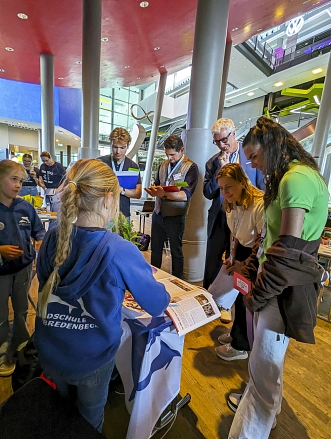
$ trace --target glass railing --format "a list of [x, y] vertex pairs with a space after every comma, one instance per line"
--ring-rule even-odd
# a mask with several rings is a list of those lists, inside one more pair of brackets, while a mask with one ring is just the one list
[[266, 64], [272, 68], [274, 67], [275, 63], [275, 55], [274, 55], [272, 47], [258, 35], [257, 35], [246, 41], [246, 42], [255, 52]]

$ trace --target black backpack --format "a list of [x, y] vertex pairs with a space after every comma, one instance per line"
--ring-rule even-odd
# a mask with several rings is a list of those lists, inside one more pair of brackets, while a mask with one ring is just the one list
[[40, 376], [42, 372], [42, 368], [39, 362], [38, 358], [38, 354], [33, 341], [33, 335], [26, 345], [19, 351], [17, 356], [16, 367], [13, 373], [12, 378], [12, 387], [14, 392], [16, 391], [25, 384], [34, 378]]

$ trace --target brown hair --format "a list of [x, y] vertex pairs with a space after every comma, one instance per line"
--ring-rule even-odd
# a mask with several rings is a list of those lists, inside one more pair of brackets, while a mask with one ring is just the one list
[[122, 141], [124, 142], [129, 146], [132, 140], [130, 135], [126, 129], [118, 127], [119, 128], [115, 128], [110, 134], [110, 136], [109, 138], [111, 142], [116, 141], [114, 142]]
[[[223, 177], [227, 177], [232, 179], [242, 184], [243, 188], [241, 197], [240, 202], [244, 210], [247, 210], [254, 202], [254, 198], [263, 198], [264, 193], [257, 188], [253, 185], [251, 183], [248, 177], [241, 166], [237, 163], [228, 163], [222, 167], [219, 171], [217, 175], [217, 180]], [[224, 198], [222, 203], [225, 211], [230, 212], [234, 209], [233, 203], [228, 203], [226, 199]]]
[[50, 153], [46, 151], [43, 151], [40, 155], [40, 157], [48, 157], [46, 158], [52, 159], [52, 157]]
[[39, 314], [42, 318], [46, 318], [47, 306], [49, 297], [60, 281], [58, 270], [66, 260], [70, 254], [73, 234], [73, 224], [79, 214], [98, 213], [98, 203], [110, 193], [113, 195], [113, 205], [112, 207], [114, 220], [117, 224], [119, 197], [119, 186], [117, 178], [112, 170], [109, 166], [97, 159], [82, 159], [77, 161], [67, 173], [67, 184], [61, 196], [61, 211], [58, 228], [58, 232], [56, 246], [56, 252], [54, 260], [54, 268], [41, 292], [38, 304], [38, 310]]
[[173, 149], [177, 152], [179, 152], [183, 146], [183, 142], [181, 138], [179, 136], [175, 135], [171, 135], [165, 139], [164, 144], [164, 149]]

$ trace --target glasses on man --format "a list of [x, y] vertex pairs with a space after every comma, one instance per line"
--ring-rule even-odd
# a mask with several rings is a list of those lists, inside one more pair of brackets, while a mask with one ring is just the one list
[[225, 137], [221, 139], [217, 140], [213, 140], [213, 144], [218, 145], [221, 143], [223, 143], [223, 144], [227, 142], [232, 133], [232, 131], [230, 131], [230, 133]]

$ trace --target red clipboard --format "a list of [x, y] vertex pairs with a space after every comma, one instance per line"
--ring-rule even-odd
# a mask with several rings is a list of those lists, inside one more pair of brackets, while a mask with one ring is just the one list
[[162, 186], [163, 190], [166, 192], [178, 192], [180, 191], [180, 187], [174, 186]]
[[236, 272], [234, 272], [234, 288], [236, 288], [240, 293], [244, 295], [248, 294], [251, 290], [251, 282], [245, 278], [245, 277], [240, 274]]

